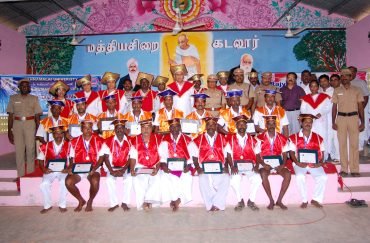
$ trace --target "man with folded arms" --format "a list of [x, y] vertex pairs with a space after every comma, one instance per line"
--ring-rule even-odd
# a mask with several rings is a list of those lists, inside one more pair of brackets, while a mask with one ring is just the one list
[[219, 126], [218, 128], [220, 133], [227, 134], [233, 134], [237, 132], [237, 130], [235, 122], [232, 118], [240, 115], [244, 115], [249, 118], [251, 117], [251, 116], [250, 112], [245, 108], [243, 108], [240, 104], [240, 98], [242, 95], [244, 93], [240, 90], [229, 90], [226, 94], [226, 98], [228, 99], [228, 103], [231, 107], [224, 109], [220, 112], [220, 118], [218, 122]]
[[[44, 207], [39, 213], [44, 214], [51, 210], [52, 208], [51, 187], [54, 180], [57, 179], [59, 182], [59, 211], [63, 213], [67, 211], [66, 205], [66, 201], [67, 191], [65, 184], [65, 179], [67, 175], [67, 170], [66, 168], [68, 160], [69, 150], [69, 142], [64, 140], [64, 134], [66, 127], [62, 126], [51, 127], [50, 129], [53, 135], [54, 140], [45, 144], [42, 144], [39, 149], [39, 153], [37, 157], [40, 167], [43, 173], [42, 183], [40, 184], [40, 188], [42, 192], [44, 201]], [[48, 162], [51, 160], [65, 160], [65, 168], [60, 171], [54, 171], [50, 168], [48, 168]]]
[[[162, 201], [164, 202], [171, 200], [170, 206], [173, 211], [177, 211], [180, 203], [186, 204], [188, 202], [192, 200], [192, 176], [190, 171], [189, 171], [193, 163], [191, 154], [194, 150], [194, 144], [189, 136], [181, 133], [180, 118], [175, 118], [168, 121], [170, 128], [170, 134], [165, 134], [159, 147], [159, 152], [161, 164], [161, 167], [164, 172], [162, 175], [161, 181]], [[173, 171], [168, 166], [168, 159], [178, 159], [184, 160], [184, 169]]]
[[[74, 101], [77, 112], [78, 113], [73, 113], [68, 120], [68, 125], [80, 125], [81, 121], [86, 120], [90, 120], [94, 121], [93, 130], [96, 131], [98, 130], [97, 121], [97, 117], [87, 112], [86, 108], [87, 106], [85, 97], [81, 97], [83, 98], [76, 98]], [[69, 138], [72, 138], [71, 134], [68, 134]]]
[[[96, 116], [101, 113], [101, 100], [99, 95], [98, 92], [92, 90], [91, 77], [90, 73], [82, 78], [76, 81], [76, 85], [79, 87], [82, 87], [83, 90], [77, 92], [73, 95], [78, 99], [79, 98], [85, 98], [86, 100], [86, 112], [95, 116]], [[75, 112], [77, 111], [76, 107], [74, 108]]]
[[130, 209], [128, 206], [130, 203], [132, 183], [131, 175], [126, 171], [129, 167], [129, 153], [131, 148], [131, 144], [125, 135], [125, 120], [116, 119], [112, 122], [115, 128], [115, 135], [105, 140], [106, 152], [106, 156], [109, 156], [105, 160], [105, 166], [104, 168], [107, 172], [107, 176], [106, 180], [108, 191], [110, 203], [110, 207], [107, 211], [112, 212], [119, 207], [116, 190], [116, 180], [119, 176], [123, 178], [123, 196], [121, 206], [124, 211], [128, 211]]
[[219, 117], [220, 111], [222, 109], [226, 108], [226, 100], [223, 91], [219, 90], [216, 85], [218, 80], [217, 76], [213, 74], [212, 74], [207, 77], [207, 88], [203, 93], [209, 96], [209, 97], [206, 103], [205, 109], [211, 113], [213, 117]]
[[[261, 134], [257, 137], [261, 144], [261, 153], [257, 155], [257, 159], [262, 167], [259, 171], [262, 178], [262, 184], [268, 197], [270, 202], [267, 208], [272, 211], [275, 205], [279, 207], [284, 210], [288, 208], [281, 202], [289, 186], [291, 177], [291, 173], [285, 166], [287, 158], [287, 152], [289, 152], [289, 143], [287, 138], [281, 134], [276, 131], [276, 121], [277, 117], [273, 115], [264, 116], [267, 131]], [[275, 203], [272, 196], [270, 185], [268, 178], [271, 172], [275, 172], [283, 177], [281, 188], [277, 201]], [[273, 167], [269, 164], [265, 163], [264, 156], [279, 156], [281, 160], [282, 164], [278, 165], [277, 167]]]
[[34, 171], [35, 147], [35, 142], [34, 135], [38, 127], [40, 120], [40, 115], [43, 113], [39, 103], [38, 96], [30, 95], [31, 89], [29, 79], [21, 79], [18, 83], [18, 87], [20, 91], [20, 94], [16, 94], [11, 96], [6, 110], [8, 114], [8, 138], [10, 143], [15, 145], [16, 154], [17, 176], [18, 178], [24, 176], [25, 172], [25, 162], [27, 165], [27, 172], [30, 173]]
[[176, 94], [175, 92], [169, 89], [159, 93], [158, 96], [162, 97], [163, 101], [164, 107], [158, 110], [155, 115], [155, 119], [153, 123], [155, 133], [169, 133], [169, 127], [168, 120], [170, 120], [176, 117], [179, 118], [183, 118], [184, 116], [183, 112], [173, 107], [173, 98]]
[[51, 127], [62, 126], [68, 127], [68, 120], [60, 116], [61, 111], [64, 106], [64, 102], [57, 100], [49, 100], [48, 103], [50, 107], [51, 116], [45, 118], [40, 121], [40, 125], [36, 133], [36, 137], [40, 142], [44, 144], [48, 141], [50, 137], [49, 130]]
[[160, 160], [158, 150], [161, 140], [161, 136], [156, 134], [152, 133], [152, 121], [151, 120], [144, 120], [140, 122], [141, 128], [141, 134], [132, 138], [131, 141], [132, 144], [130, 152], [130, 167], [133, 184], [136, 195], [136, 204], [138, 210], [143, 209], [147, 211], [151, 209], [153, 203], [159, 203], [160, 199], [160, 175], [158, 175], [158, 171], [160, 168]]
[[[223, 135], [217, 132], [217, 122], [218, 118], [206, 117], [204, 119], [206, 123], [206, 132], [199, 135], [194, 141], [195, 145], [193, 159], [194, 164], [199, 176], [199, 186], [201, 194], [207, 210], [210, 211], [214, 211], [225, 210], [226, 199], [230, 182], [230, 178], [226, 158], [226, 141]], [[215, 174], [204, 174], [207, 173], [212, 173], [212, 171], [205, 171], [204, 168], [207, 170], [208, 165], [213, 165], [219, 165], [219, 173]]]
[[[302, 203], [300, 207], [304, 209], [307, 208], [308, 202], [306, 184], [306, 175], [308, 171], [315, 181], [314, 191], [311, 202], [312, 205], [318, 208], [322, 208], [321, 202], [322, 203], [324, 197], [327, 179], [327, 176], [322, 166], [324, 165], [323, 161], [324, 155], [324, 142], [321, 136], [313, 132], [312, 129], [313, 119], [317, 119], [314, 115], [308, 114], [300, 114], [299, 119], [300, 120], [302, 129], [297, 134], [293, 134], [289, 137], [290, 143], [290, 157], [294, 163], [293, 167], [295, 172], [297, 184], [302, 197]], [[305, 148], [305, 152], [310, 151], [316, 153], [318, 161], [298, 161], [296, 155], [299, 155], [300, 150]]]
[[[241, 211], [246, 206], [242, 197], [241, 187], [242, 175], [246, 175], [251, 183], [251, 190], [247, 204], [248, 207], [255, 211], [259, 209], [255, 203], [256, 195], [262, 181], [260, 176], [258, 172], [258, 164], [256, 160], [256, 155], [260, 154], [260, 142], [246, 132], [247, 126], [248, 117], [244, 115], [240, 115], [233, 118], [236, 124], [237, 133], [232, 135], [228, 137], [227, 154], [229, 164], [231, 168], [231, 175], [232, 173], [230, 184], [234, 190], [236, 194], [238, 202], [237, 206], [235, 207], [235, 211]], [[239, 171], [238, 166], [239, 161], [240, 165], [244, 165], [249, 168], [244, 168], [247, 170]]]
[[198, 135], [205, 132], [206, 128], [206, 124], [205, 120], [202, 119], [206, 117], [211, 117], [212, 115], [210, 112], [206, 111], [205, 107], [206, 103], [206, 99], [210, 97], [209, 96], [205, 94], [201, 93], [192, 95], [194, 98], [194, 102], [195, 110], [186, 116], [186, 119], [189, 120], [199, 121], [200, 123], [198, 130], [198, 133], [191, 134], [193, 138], [197, 137]]
[[[87, 178], [90, 184], [89, 197], [85, 211], [88, 212], [93, 210], [92, 206], [93, 200], [97, 194], [99, 189], [100, 179], [100, 174], [97, 170], [103, 164], [104, 156], [103, 139], [93, 133], [92, 126], [93, 128], [93, 121], [89, 120], [81, 121], [81, 130], [83, 134], [76, 138], [74, 138], [71, 142], [69, 158], [70, 156], [70, 163], [68, 169], [68, 175], [65, 182], [68, 190], [78, 201], [78, 206], [73, 210], [76, 212], [80, 212], [86, 203], [84, 199], [81, 195], [79, 190], [76, 185], [78, 183], [84, 178]], [[82, 164], [85, 163], [91, 163], [92, 165], [91, 170], [83, 173], [73, 173], [73, 168], [74, 164]]]
[[276, 131], [283, 134], [287, 138], [289, 135], [289, 131], [288, 127], [289, 123], [285, 110], [281, 106], [276, 103], [276, 97], [279, 91], [273, 90], [267, 90], [267, 89], [263, 91], [264, 93], [265, 104], [263, 106], [257, 107], [254, 113], [253, 118], [256, 129], [257, 132], [262, 133], [266, 130], [266, 122], [263, 116], [268, 116], [272, 115], [276, 117]]

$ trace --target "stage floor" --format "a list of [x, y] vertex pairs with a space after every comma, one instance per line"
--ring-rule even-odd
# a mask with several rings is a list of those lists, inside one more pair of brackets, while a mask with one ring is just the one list
[[317, 209], [309, 206], [305, 211], [297, 206], [290, 206], [286, 212], [275, 208], [272, 212], [263, 207], [257, 213], [247, 209], [241, 212], [236, 212], [231, 208], [215, 213], [208, 212], [203, 208], [181, 208], [179, 212], [173, 213], [167, 208], [155, 208], [149, 212], [132, 210], [128, 212], [118, 209], [112, 213], [107, 212], [107, 208], [95, 208], [93, 212], [88, 213], [84, 212], [76, 213], [70, 207], [67, 212], [61, 215], [56, 208], [44, 215], [39, 214], [40, 207], [0, 207], [0, 214], [2, 219], [0, 223], [2, 242], [138, 242], [253, 242], [369, 242], [370, 233], [368, 226], [370, 215], [370, 208], [360, 208], [354, 209], [342, 204], [327, 205], [322, 209]]

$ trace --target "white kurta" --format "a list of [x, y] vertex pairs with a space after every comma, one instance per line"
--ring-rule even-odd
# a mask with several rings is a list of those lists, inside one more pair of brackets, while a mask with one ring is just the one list
[[[107, 173], [106, 183], [107, 185], [108, 192], [110, 203], [110, 207], [113, 207], [119, 204], [117, 194], [116, 183], [117, 177], [112, 176], [109, 172], [108, 168], [107, 168], [104, 163], [104, 169]], [[122, 177], [123, 179], [122, 184], [123, 182], [123, 190], [122, 203], [129, 204], [130, 204], [131, 200], [132, 180], [131, 174], [126, 170]], [[113, 148], [108, 148], [110, 147], [106, 145], [108, 144], [104, 144], [105, 150], [105, 154], [107, 154], [112, 167], [113, 167], [112, 161], [113, 159], [112, 152]], [[124, 140], [121, 142], [118, 140], [116, 134], [114, 140], [117, 141], [122, 147], [123, 142], [128, 140], [127, 139], [124, 135]]]
[[[295, 172], [296, 182], [302, 198], [302, 202], [307, 203], [308, 201], [307, 192], [306, 179], [306, 175], [308, 171], [314, 179], [315, 183], [312, 199], [322, 204], [324, 198], [327, 179], [327, 176], [323, 168], [324, 167], [312, 168], [308, 167], [302, 168], [294, 164], [293, 167]], [[290, 151], [294, 151], [297, 156], [297, 149], [296, 145], [292, 142], [290, 142]], [[320, 151], [325, 151], [325, 145], [320, 143]], [[300, 131], [298, 136], [302, 137], [303, 135], [302, 131]], [[307, 140], [307, 144], [311, 138], [312, 132]]]
[[[186, 204], [192, 200], [192, 176], [190, 171], [186, 173], [181, 173], [180, 177], [170, 173], [161, 173], [161, 202], [175, 201], [179, 198], [181, 199], [181, 203]], [[158, 150], [160, 157], [161, 163], [167, 163], [167, 159], [169, 158], [169, 143], [166, 141], [162, 141], [160, 145]], [[195, 144], [192, 142], [190, 142], [187, 147], [188, 152], [190, 157], [187, 161], [187, 165], [194, 164], [192, 159], [195, 148]], [[177, 143], [180, 137], [179, 135], [175, 142]]]
[[184, 116], [186, 116], [192, 112], [193, 110], [194, 100], [192, 96], [194, 93], [194, 88], [192, 87], [183, 94], [181, 96], [175, 95], [173, 98], [173, 107], [179, 110], [184, 112]]
[[[241, 185], [242, 179], [244, 175], [248, 178], [250, 185], [250, 189], [249, 200], [253, 202], [255, 202], [256, 197], [258, 190], [262, 184], [262, 180], [260, 174], [252, 170], [252, 171], [245, 172], [234, 175], [231, 176], [230, 184], [234, 191], [236, 195], [238, 202], [239, 202], [243, 199]], [[245, 144], [245, 140], [247, 140], [250, 135], [246, 135], [243, 137], [238, 134], [236, 135], [238, 142], [238, 144], [244, 149]], [[259, 154], [261, 151], [261, 142], [257, 139], [257, 143], [253, 145], [253, 150], [255, 154]], [[228, 142], [228, 145], [226, 146], [226, 150], [231, 156], [233, 160], [233, 155], [231, 146]]]
[[[312, 131], [320, 135], [323, 139], [325, 144], [326, 144], [325, 151], [329, 151], [330, 150], [327, 146], [327, 142], [329, 138], [328, 128], [328, 124], [329, 122], [328, 117], [331, 113], [332, 104], [329, 98], [325, 98], [316, 108], [313, 107], [302, 99], [300, 111], [305, 114], [310, 114], [314, 115], [321, 114], [321, 117], [317, 119], [314, 119], [312, 127]], [[315, 94], [314, 96], [313, 94], [313, 99], [316, 100], [320, 94]], [[325, 153], [325, 159], [327, 159], [329, 153]]]
[[[67, 173], [55, 172], [51, 172], [51, 173], [43, 175], [42, 183], [40, 185], [40, 189], [43, 195], [43, 199], [44, 201], [43, 205], [44, 209], [48, 209], [48, 208], [52, 207], [51, 188], [52, 184], [55, 179], [57, 179], [59, 183], [59, 201], [58, 206], [61, 208], [66, 208], [66, 200], [67, 192], [68, 192], [65, 185], [65, 179], [67, 175]], [[57, 145], [54, 141], [53, 144], [56, 154], [60, 154], [59, 153], [62, 148], [63, 144], [63, 142], [59, 145]], [[41, 151], [40, 150], [36, 159], [44, 161], [46, 158], [45, 159], [45, 154]]]

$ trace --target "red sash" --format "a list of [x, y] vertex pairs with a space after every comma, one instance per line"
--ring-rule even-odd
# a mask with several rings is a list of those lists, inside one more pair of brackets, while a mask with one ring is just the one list
[[282, 150], [285, 145], [286, 145], [288, 141], [286, 137], [279, 133], [275, 133], [275, 139], [272, 148], [270, 143], [268, 133], [266, 132], [259, 135], [258, 134], [258, 138], [261, 142], [261, 157], [266, 156], [282, 155]]
[[45, 155], [44, 166], [46, 166], [48, 160], [59, 159], [67, 159], [69, 155], [69, 142], [65, 141], [63, 141], [63, 144], [59, 153], [60, 154], [55, 154], [53, 143], [52, 141], [45, 144], [42, 144], [40, 147], [40, 151]]
[[223, 135], [218, 133], [214, 143], [213, 149], [210, 145], [207, 140], [206, 133], [202, 133], [204, 134], [199, 135], [194, 141], [196, 145], [197, 145], [199, 149], [199, 153], [198, 162], [202, 163], [206, 161], [220, 161], [224, 164], [225, 160], [223, 150], [226, 145], [226, 143], [225, 139]]
[[254, 164], [256, 161], [256, 156], [253, 150], [254, 147], [257, 142], [257, 140], [251, 136], [247, 135], [246, 143], [243, 149], [241, 145], [240, 145], [237, 138], [237, 134], [234, 134], [229, 137], [229, 143], [231, 147], [234, 162], [236, 160], [251, 160]]
[[300, 138], [299, 133], [294, 134], [289, 137], [290, 141], [296, 145], [297, 149], [296, 153], [297, 151], [298, 153], [298, 149], [306, 149], [317, 150], [318, 152], [318, 157], [319, 161], [321, 161], [323, 156], [323, 154], [320, 149], [320, 146], [323, 142], [323, 140], [321, 136], [313, 132], [312, 131], [310, 140], [305, 146], [305, 140], [303, 136], [301, 137]]
[[[86, 106], [89, 106], [95, 99], [99, 98], [99, 94], [97, 92], [93, 91], [92, 90], [89, 97], [86, 101]], [[84, 91], [81, 91], [77, 92], [73, 95], [77, 98], [81, 98], [85, 97], [85, 95]]]
[[[142, 105], [142, 110], [149, 112], [153, 112], [154, 108], [154, 99], [156, 98], [157, 94], [157, 92], [155, 91], [149, 90], [145, 96], [143, 96]], [[143, 95], [142, 94], [141, 90], [138, 90], [138, 91], [134, 93], [132, 97], [139, 96]]]
[[171, 83], [172, 84], [167, 85], [167, 87], [176, 92], [179, 97], [180, 97], [193, 87], [193, 84], [191, 82], [185, 81], [181, 90], [180, 91], [177, 84], [175, 81]]
[[92, 162], [95, 166], [98, 160], [98, 154], [101, 148], [102, 148], [103, 140], [98, 136], [93, 134], [90, 140], [89, 145], [89, 151], [86, 150], [83, 139], [82, 135], [76, 138], [75, 138], [71, 141], [71, 145], [74, 149], [75, 152], [74, 163], [81, 163]]
[[[120, 111], [121, 107], [120, 108], [120, 103], [121, 99], [125, 96], [125, 91], [116, 89], [114, 94], [117, 102], [116, 103], [116, 111]], [[108, 92], [107, 90], [103, 90], [98, 92], [99, 95], [101, 100], [102, 100], [102, 110], [103, 112], [107, 111], [107, 109], [106, 102], [103, 101], [104, 97], [108, 96]]]
[[153, 134], [152, 133], [147, 148], [145, 145], [143, 141], [142, 135], [140, 133], [140, 135], [133, 138], [132, 140], [132, 144], [136, 149], [138, 153], [138, 159], [137, 163], [138, 163], [146, 167], [151, 168], [155, 166], [159, 161], [158, 147], [161, 141], [160, 136]]
[[326, 98], [330, 99], [330, 96], [326, 94], [323, 93], [319, 93], [315, 101], [314, 99], [313, 99], [311, 94], [308, 94], [302, 97], [302, 100], [307, 103], [314, 109], [316, 109]]
[[[191, 142], [191, 138], [189, 136], [182, 134], [179, 135], [180, 137], [177, 143], [175, 144], [174, 140], [172, 139], [170, 134], [168, 134], [163, 137], [163, 141], [167, 141], [168, 143], [168, 148], [169, 158], [185, 158], [187, 161], [190, 157], [189, 152], [188, 153], [187, 145]], [[176, 153], [176, 157], [175, 155]]]
[[131, 144], [126, 140], [125, 139], [121, 147], [119, 143], [119, 142], [115, 140], [115, 136], [113, 136], [105, 140], [106, 145], [108, 146], [112, 154], [112, 158], [111, 165], [115, 166], [116, 167], [122, 167], [126, 165], [128, 160]]

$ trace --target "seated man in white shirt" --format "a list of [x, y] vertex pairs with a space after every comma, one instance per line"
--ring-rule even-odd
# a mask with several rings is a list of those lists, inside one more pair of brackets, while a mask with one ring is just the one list
[[[162, 201], [165, 202], [171, 200], [170, 206], [173, 211], [177, 211], [179, 207], [180, 203], [186, 204], [188, 202], [192, 200], [192, 176], [190, 170], [193, 163], [192, 158], [193, 151], [196, 150], [195, 146], [190, 137], [181, 133], [180, 118], [175, 118], [168, 121], [170, 126], [170, 134], [166, 134], [162, 139], [162, 141], [159, 147], [159, 151], [161, 166], [163, 172], [161, 180], [162, 188], [161, 186], [162, 196]], [[173, 162], [175, 167], [171, 166], [171, 161], [182, 161], [184, 162]], [[176, 169], [179, 164], [182, 168]], [[167, 186], [168, 190], [165, 189]]]

